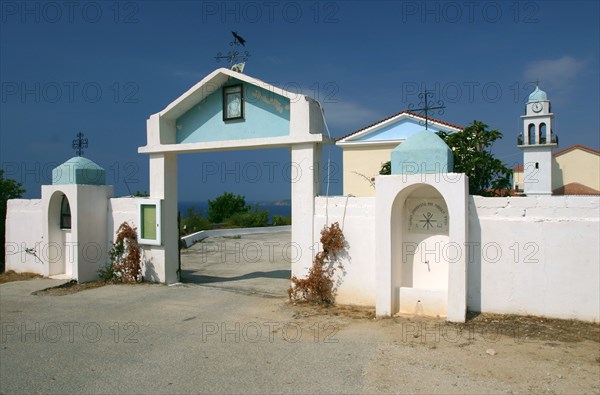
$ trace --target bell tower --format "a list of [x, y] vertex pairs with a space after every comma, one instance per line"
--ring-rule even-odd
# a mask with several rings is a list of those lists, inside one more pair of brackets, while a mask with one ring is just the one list
[[524, 192], [528, 195], [552, 195], [552, 149], [558, 146], [558, 139], [552, 128], [552, 122], [554, 118], [546, 92], [540, 90], [537, 85], [535, 90], [530, 94], [526, 106], [526, 114], [521, 116], [523, 120], [523, 130], [518, 139], [518, 147], [524, 151], [523, 160], [524, 165], [523, 172]]

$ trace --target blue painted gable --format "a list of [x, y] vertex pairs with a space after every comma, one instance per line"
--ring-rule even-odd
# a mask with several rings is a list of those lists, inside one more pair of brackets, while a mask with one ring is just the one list
[[[368, 134], [361, 136], [353, 141], [376, 141], [399, 140], [407, 139], [416, 133], [422, 131], [424, 128], [424, 124], [414, 119], [401, 119], [378, 130]], [[433, 132], [437, 132], [442, 130], [435, 125], [429, 124], [427, 129]]]
[[288, 98], [254, 85], [232, 78], [225, 86], [242, 84], [244, 91], [245, 112], [244, 119], [228, 121], [223, 121], [223, 89], [219, 88], [176, 120], [176, 143], [191, 143], [230, 140], [277, 137], [289, 135], [290, 127], [290, 102]]

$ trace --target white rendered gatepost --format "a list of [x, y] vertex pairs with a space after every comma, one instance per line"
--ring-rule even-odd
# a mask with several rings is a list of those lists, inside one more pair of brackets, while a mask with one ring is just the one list
[[[177, 281], [179, 232], [177, 226], [178, 183], [177, 154], [289, 147], [291, 152], [292, 243], [288, 250], [292, 264], [292, 275], [304, 276], [312, 262], [313, 221], [315, 198], [320, 193], [321, 143], [333, 143], [322, 134], [324, 127], [323, 115], [319, 103], [309, 97], [286, 91], [249, 76], [230, 70], [222, 68], [214, 71], [160, 112], [151, 116], [147, 122], [147, 145], [138, 149], [140, 153], [149, 154], [150, 166], [150, 199], [160, 200], [162, 217], [156, 220], [161, 222], [161, 245], [143, 245], [144, 278], [157, 282], [172, 283]], [[242, 117], [231, 121], [227, 119], [226, 111], [240, 111], [239, 100], [234, 107], [225, 107], [226, 88], [241, 86]]]

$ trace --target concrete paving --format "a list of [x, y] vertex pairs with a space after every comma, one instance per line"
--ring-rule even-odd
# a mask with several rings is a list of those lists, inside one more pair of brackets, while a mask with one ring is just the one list
[[32, 291], [60, 284], [59, 280], [34, 280], [0, 285], [0, 393], [53, 393], [60, 394], [83, 393], [331, 393], [361, 393], [361, 366], [356, 360], [368, 361], [373, 350], [373, 343], [353, 344], [348, 349], [335, 337], [336, 323], [318, 325], [313, 328], [296, 322], [294, 315], [285, 305], [285, 299], [246, 294], [196, 285], [165, 286], [161, 285], [112, 285], [64, 296], [32, 296]]
[[374, 350], [373, 344], [353, 344], [350, 350], [341, 346], [337, 337], [337, 321], [311, 325], [299, 323], [297, 314], [287, 307], [287, 289], [289, 285], [290, 265], [283, 252], [290, 240], [290, 232], [275, 235], [251, 235], [240, 238], [210, 238], [182, 253], [183, 285], [170, 286], [154, 284], [128, 285], [112, 285], [63, 296], [33, 296], [31, 292], [60, 284], [64, 281], [46, 279], [2, 284], [0, 290], [0, 393], [226, 393], [338, 393], [361, 392], [361, 365], [355, 363], [358, 358], [366, 361]]
[[285, 297], [290, 284], [291, 268], [291, 259], [295, 258], [296, 251], [291, 245], [291, 232], [281, 232], [273, 234], [247, 234], [239, 236], [217, 237], [209, 237], [187, 249], [182, 250], [182, 282], [227, 289], [245, 293], [257, 293], [263, 295]]
[[[457, 332], [457, 328], [439, 320], [354, 318], [348, 315], [291, 305], [287, 301], [286, 290], [289, 285], [289, 259], [278, 258], [289, 238], [288, 234], [208, 240], [183, 253], [184, 284], [172, 286], [155, 284], [111, 285], [62, 296], [35, 296], [32, 292], [61, 284], [64, 280], [41, 279], [0, 284], [0, 394], [27, 393], [62, 394], [89, 393], [153, 393], [512, 393], [516, 392], [551, 393], [598, 393], [597, 368], [597, 343], [586, 341], [572, 343], [524, 341], [517, 339], [480, 336], [476, 331]], [[487, 351], [491, 346], [499, 354], [491, 357]], [[256, 247], [263, 245], [259, 258]]]

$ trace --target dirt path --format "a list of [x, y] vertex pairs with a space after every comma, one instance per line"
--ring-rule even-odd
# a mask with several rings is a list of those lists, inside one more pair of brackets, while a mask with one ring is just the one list
[[574, 321], [488, 314], [472, 317], [466, 324], [451, 324], [442, 320], [424, 317], [396, 317], [389, 319], [375, 319], [373, 310], [343, 306], [330, 309], [301, 305], [288, 305], [292, 314], [306, 331], [316, 327], [330, 328], [321, 334], [349, 345], [359, 342], [366, 336], [376, 340], [376, 350], [363, 369], [364, 391], [368, 393], [473, 393], [600, 393], [600, 325]]

